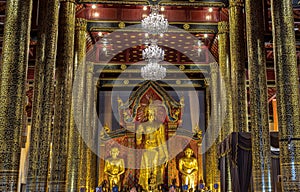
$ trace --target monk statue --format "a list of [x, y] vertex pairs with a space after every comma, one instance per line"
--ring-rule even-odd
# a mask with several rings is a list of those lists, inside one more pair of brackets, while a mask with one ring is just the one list
[[187, 185], [189, 190], [190, 189], [195, 190], [195, 186], [196, 174], [198, 170], [198, 163], [196, 158], [192, 157], [193, 153], [193, 150], [190, 148], [188, 148], [184, 151], [185, 155], [185, 156], [180, 159], [179, 162], [179, 170], [181, 174], [181, 179], [182, 185]]
[[157, 190], [157, 186], [163, 183], [163, 175], [166, 164], [168, 160], [168, 155], [167, 146], [165, 142], [165, 129], [162, 123], [155, 120], [156, 108], [150, 105], [149, 106], [146, 112], [148, 121], [141, 123], [138, 127], [136, 134], [136, 139], [137, 145], [142, 144], [143, 136], [144, 134], [144, 151], [142, 155], [141, 163], [140, 168], [139, 185], [141, 185], [145, 191], [152, 190]]
[[108, 175], [109, 185], [110, 191], [112, 191], [112, 189], [114, 186], [118, 186], [118, 190], [122, 189], [121, 188], [120, 176], [125, 172], [124, 160], [120, 158], [118, 158], [119, 153], [119, 149], [115, 147], [113, 148], [112, 148], [110, 152], [111, 158], [110, 158], [106, 160], [105, 161], [104, 173]]

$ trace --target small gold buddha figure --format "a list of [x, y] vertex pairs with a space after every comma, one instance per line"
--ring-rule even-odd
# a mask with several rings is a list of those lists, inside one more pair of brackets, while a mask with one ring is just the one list
[[193, 153], [193, 150], [190, 148], [188, 148], [184, 151], [185, 155], [185, 156], [180, 159], [179, 162], [179, 170], [181, 174], [181, 177], [182, 185], [188, 185], [188, 189], [193, 189], [194, 192], [195, 188], [195, 184], [196, 174], [198, 170], [198, 163], [196, 158], [192, 157]]
[[146, 114], [147, 114], [148, 121], [140, 124], [137, 130], [136, 135], [136, 139], [137, 145], [142, 144], [142, 140], [144, 137], [144, 151], [142, 155], [141, 163], [140, 168], [139, 185], [143, 186], [143, 189], [147, 191], [151, 188], [152, 192], [158, 185], [163, 184], [163, 174], [166, 163], [168, 159], [168, 155], [167, 146], [165, 140], [165, 129], [162, 123], [155, 120], [155, 115], [156, 109], [150, 106], [147, 110]]
[[115, 147], [113, 148], [112, 148], [110, 152], [111, 158], [107, 158], [109, 159], [105, 160], [105, 164], [104, 173], [108, 175], [109, 185], [110, 191], [112, 191], [112, 189], [114, 186], [118, 186], [118, 190], [121, 190], [121, 186], [120, 177], [125, 171], [124, 159], [118, 158], [119, 153], [119, 149]]

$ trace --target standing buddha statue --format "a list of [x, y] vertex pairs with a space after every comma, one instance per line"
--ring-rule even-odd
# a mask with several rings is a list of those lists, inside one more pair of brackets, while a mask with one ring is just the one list
[[136, 134], [136, 139], [137, 145], [142, 144], [143, 134], [144, 136], [144, 150], [142, 156], [140, 168], [139, 184], [143, 187], [143, 189], [147, 191], [151, 189], [152, 190], [159, 185], [163, 183], [163, 174], [168, 158], [168, 153], [167, 146], [165, 142], [165, 129], [162, 123], [155, 120], [156, 109], [150, 105], [147, 109], [146, 113], [148, 117], [148, 121], [141, 123], [138, 127]]

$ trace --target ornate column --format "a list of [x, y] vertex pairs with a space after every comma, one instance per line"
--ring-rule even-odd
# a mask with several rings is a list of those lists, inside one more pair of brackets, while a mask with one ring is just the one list
[[[93, 192], [97, 185], [98, 177], [97, 172], [98, 154], [97, 154], [99, 146], [98, 145], [99, 134], [98, 125], [98, 118], [97, 109], [98, 105], [97, 104], [98, 90], [97, 83], [98, 77], [95, 77], [93, 72], [93, 80], [92, 86], [93, 96], [92, 115], [92, 128], [93, 126], [92, 132], [93, 130], [91, 137], [93, 138], [92, 145], [92, 157], [91, 172], [90, 191]], [[94, 65], [93, 67], [93, 71], [94, 71]]]
[[[231, 80], [231, 74], [230, 57], [229, 34], [229, 25], [227, 21], [222, 21], [218, 23], [219, 50], [219, 54], [220, 86], [221, 108], [220, 112], [221, 112], [220, 116], [222, 117], [222, 122], [220, 122], [221, 128], [221, 141], [223, 141], [229, 134], [233, 132], [233, 112], [232, 103]], [[226, 159], [224, 163], [226, 168], [224, 173], [227, 191], [232, 191], [231, 185], [231, 177], [229, 161], [228, 157], [225, 157]], [[225, 115], [221, 113], [225, 112]]]
[[79, 184], [79, 190], [82, 189], [88, 191], [89, 174], [87, 172], [90, 166], [90, 158], [88, 152], [89, 148], [88, 144], [89, 140], [89, 133], [91, 130], [91, 124], [92, 126], [91, 117], [91, 113], [89, 109], [92, 101], [91, 94], [91, 86], [92, 80], [90, 79], [93, 75], [93, 71], [91, 67], [92, 64], [90, 62], [86, 62], [86, 69], [85, 73], [86, 75], [85, 96], [85, 101], [83, 106], [84, 108], [84, 127], [86, 128], [81, 130], [82, 139], [80, 145], [81, 150], [80, 153], [80, 166], [79, 170], [80, 172], [79, 177], [79, 181], [78, 186]]
[[85, 129], [81, 131], [84, 136], [86, 144], [83, 141], [82, 145], [81, 156], [80, 169], [83, 173], [80, 177], [80, 188], [89, 191], [93, 190], [96, 186], [96, 174], [95, 176], [96, 170], [96, 160], [97, 162], [95, 155], [92, 151], [93, 150], [91, 149], [95, 147], [93, 142], [95, 142], [94, 137], [94, 128], [95, 124], [94, 117], [94, 111], [96, 111], [92, 108], [96, 106], [92, 105], [94, 104], [94, 96], [93, 67], [94, 67], [92, 63], [88, 62], [87, 64], [86, 81], [86, 89], [85, 94], [86, 100], [84, 108], [85, 108]]
[[93, 192], [96, 187], [97, 183], [96, 181], [97, 181], [96, 175], [97, 169], [97, 157], [92, 150], [88, 150], [87, 160], [90, 161], [87, 168], [87, 191], [89, 192]]
[[26, 79], [30, 34], [32, 4], [32, 0], [27, 0], [23, 1], [19, 0], [6, 0], [6, 17], [4, 29], [3, 44], [2, 62], [0, 66], [0, 146], [0, 191], [17, 191], [21, 148], [20, 143], [20, 132], [23, 128], [24, 124], [25, 92], [25, 85]]
[[87, 148], [88, 148], [84, 140], [82, 138], [80, 141], [80, 156], [79, 169], [78, 186], [79, 190], [82, 189], [86, 189], [86, 179], [87, 161]]
[[84, 119], [83, 112], [84, 114], [83, 106], [84, 102], [85, 82], [86, 64], [85, 60], [86, 54], [86, 30], [87, 24], [86, 20], [81, 18], [77, 18], [75, 22], [75, 31], [74, 62], [75, 66], [74, 67], [73, 90], [72, 91], [72, 104], [70, 118], [70, 127], [68, 147], [67, 178], [67, 190], [75, 191], [78, 190], [78, 185], [80, 162], [80, 155], [81, 147], [80, 149], [81, 137], [81, 132], [84, 128]]
[[273, 38], [274, 48], [274, 58], [276, 77], [276, 87], [277, 91], [276, 95], [278, 115], [279, 138], [280, 150], [280, 160], [283, 191], [299, 191], [300, 187], [300, 117], [299, 110], [300, 106], [299, 101], [299, 86], [297, 68], [297, 64], [295, 43], [294, 22], [292, 6], [292, 1], [271, 0]]
[[[94, 153], [93, 155], [94, 161], [93, 173], [92, 177], [94, 177], [92, 182], [91, 185], [93, 187], [92, 190], [96, 188], [95, 187], [99, 186], [99, 182], [101, 175], [100, 177], [99, 168], [101, 163], [100, 160], [101, 159], [99, 154], [100, 154], [100, 131], [98, 127], [99, 127], [99, 119], [97, 111], [98, 104], [98, 91], [97, 80], [99, 79], [98, 77], [94, 75], [93, 78], [93, 89], [94, 93], [93, 100], [94, 103], [93, 108], [93, 122], [92, 122], [94, 127], [93, 128], [93, 135], [94, 139], [93, 144], [93, 149]], [[96, 166], [96, 170], [95, 168]]]
[[[209, 126], [210, 118], [210, 110], [211, 112], [210, 105], [210, 94], [211, 96], [210, 89], [210, 81], [209, 79], [205, 79], [209, 82], [204, 82], [206, 83], [205, 86], [205, 114], [206, 112], [205, 119], [205, 124], [206, 130], [205, 134], [207, 134]], [[208, 142], [208, 138], [206, 137], [204, 137], [202, 142], [203, 150], [202, 152], [206, 154], [203, 155], [204, 165], [204, 182], [207, 183], [210, 179], [210, 174], [209, 170], [210, 164], [210, 159], [206, 157], [208, 157], [210, 156], [209, 151], [206, 146], [205, 144], [207, 144], [204, 142]]]
[[[98, 184], [96, 185], [100, 186], [103, 181], [104, 181], [105, 177], [104, 171], [105, 161], [103, 158], [99, 157], [98, 158], [98, 174], [99, 172], [98, 177]], [[105, 149], [104, 144], [103, 146], [99, 146], [99, 154], [104, 153], [105, 153]]]
[[57, 51], [56, 74], [55, 110], [54, 113], [54, 124], [53, 131], [51, 161], [49, 179], [49, 191], [66, 191], [67, 161], [67, 148], [70, 119], [70, 113], [71, 105], [73, 72], [74, 56], [74, 45], [75, 23], [75, 0], [60, 0], [59, 21], [58, 42]]
[[245, 54], [245, 43], [246, 45], [245, 38], [244, 27], [243, 0], [230, 0], [229, 14], [230, 34], [229, 32], [230, 38], [230, 42], [231, 76], [231, 85], [233, 109], [233, 131], [237, 132], [241, 131], [245, 132], [248, 131], [247, 122], [247, 114], [246, 95], [245, 72], [245, 65], [246, 61]]
[[263, 2], [261, 1], [246, 0], [246, 19], [247, 23], [246, 27], [247, 31], [248, 60], [250, 83], [250, 95], [251, 127], [252, 149], [252, 170], [253, 184], [254, 191], [272, 191], [271, 178], [271, 156], [270, 147], [269, 124], [268, 119], [269, 115], [268, 110], [268, 101], [266, 75], [266, 58], [264, 40], [264, 29]]
[[28, 191], [45, 191], [47, 187], [47, 178], [49, 161], [49, 157], [51, 137], [52, 122], [54, 91], [54, 75], [56, 56], [57, 30], [58, 30], [58, 8], [59, 0], [42, 0], [40, 5], [39, 18], [41, 18], [39, 21], [38, 41], [36, 57], [34, 92], [34, 96], [31, 135], [31, 142], [29, 156], [29, 167], [26, 187]]
[[86, 104], [86, 123], [88, 143], [89, 143], [87, 150], [86, 157], [87, 162], [86, 171], [86, 190], [91, 192], [94, 188], [95, 190], [96, 180], [95, 176], [96, 168], [96, 157], [94, 153], [93, 154], [94, 142], [95, 142], [94, 133], [95, 124], [94, 120], [95, 116], [94, 117], [95, 107], [96, 107], [94, 101], [95, 86], [94, 79], [94, 67], [93, 63], [89, 63], [88, 67], [86, 83], [86, 96], [87, 100]]
[[228, 22], [224, 21], [222, 21], [218, 23], [219, 51], [219, 59], [220, 81], [221, 101], [221, 107], [225, 112], [226, 113], [223, 117], [223, 121], [221, 122], [222, 130], [222, 135], [221, 140], [224, 140], [226, 136], [233, 132], [233, 116], [231, 88], [231, 76], [230, 72], [231, 68], [230, 63], [230, 57], [229, 36], [229, 26]]
[[208, 146], [212, 145], [211, 146], [208, 150], [206, 155], [207, 163], [206, 167], [207, 175], [207, 184], [212, 190], [213, 188], [213, 184], [214, 184], [220, 181], [216, 178], [219, 178], [220, 174], [218, 168], [217, 147], [217, 142], [218, 142], [217, 138], [220, 130], [219, 131], [218, 112], [218, 102], [219, 94], [218, 87], [219, 83], [218, 82], [219, 68], [217, 63], [212, 63], [210, 64], [211, 76], [210, 88], [211, 94], [211, 111], [210, 126], [208, 140]]

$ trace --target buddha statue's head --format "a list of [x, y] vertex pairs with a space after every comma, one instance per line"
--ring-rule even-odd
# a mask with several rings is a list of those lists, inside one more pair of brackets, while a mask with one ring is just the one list
[[113, 158], [117, 158], [117, 157], [119, 154], [119, 149], [115, 147], [113, 147], [110, 152], [111, 157]]
[[193, 150], [191, 148], [187, 148], [184, 152], [186, 156], [187, 157], [191, 157], [193, 154]]
[[156, 108], [156, 107], [153, 103], [152, 99], [149, 99], [149, 103], [145, 110], [146, 110], [146, 114], [148, 121], [152, 122], [153, 121], [155, 120]]
[[148, 121], [152, 122], [153, 121], [155, 120], [155, 109], [151, 107], [149, 107], [148, 110]]

